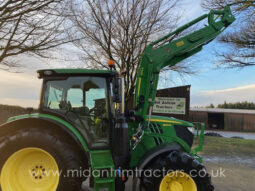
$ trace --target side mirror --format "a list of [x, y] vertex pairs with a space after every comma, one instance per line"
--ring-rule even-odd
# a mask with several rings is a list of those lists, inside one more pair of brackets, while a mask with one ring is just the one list
[[124, 78], [116, 76], [115, 76], [112, 81], [113, 87], [112, 86], [113, 96], [113, 101], [118, 104], [118, 105], [117, 109], [118, 108], [120, 113], [124, 114], [125, 110], [125, 87]]
[[115, 76], [117, 77], [114, 77], [112, 82], [113, 86], [112, 88], [113, 90], [113, 101], [117, 103], [121, 103], [121, 99], [120, 88], [119, 77]]

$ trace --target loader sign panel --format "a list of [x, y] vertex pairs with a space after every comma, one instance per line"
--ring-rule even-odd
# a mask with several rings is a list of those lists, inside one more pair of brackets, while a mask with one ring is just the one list
[[185, 115], [186, 101], [186, 99], [184, 98], [179, 98], [161, 97], [156, 97], [155, 100], [153, 108], [153, 112], [155, 113], [159, 113], [176, 114], [181, 114]]

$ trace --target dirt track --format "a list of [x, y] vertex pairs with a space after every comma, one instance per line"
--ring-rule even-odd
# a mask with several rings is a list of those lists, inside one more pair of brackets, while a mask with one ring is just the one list
[[212, 177], [215, 188], [215, 191], [248, 191], [255, 190], [255, 154], [255, 141], [249, 140], [232, 139], [222, 138], [214, 138], [206, 137], [203, 155], [205, 165], [212, 176], [217, 175], [217, 170], [223, 169], [225, 176], [217, 177]]
[[210, 173], [213, 169], [215, 176], [216, 174], [215, 172], [221, 168], [226, 171], [225, 172], [225, 177], [214, 177], [212, 178], [214, 186], [215, 186], [215, 191], [250, 191], [254, 190], [255, 186], [255, 180], [254, 182], [255, 172], [255, 163], [253, 167], [248, 165], [238, 165], [235, 163], [223, 163], [219, 164], [211, 163], [206, 163], [207, 168]]

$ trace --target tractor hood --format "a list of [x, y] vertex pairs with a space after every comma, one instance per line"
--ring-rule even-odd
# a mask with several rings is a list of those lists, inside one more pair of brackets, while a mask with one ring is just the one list
[[[180, 125], [189, 127], [193, 127], [194, 125], [192, 123], [185, 121], [177, 119], [173, 117], [168, 117], [158, 116], [152, 115], [150, 119], [151, 122], [167, 123], [169, 124], [170, 123], [174, 125]], [[147, 115], [146, 121], [150, 120], [149, 119], [149, 118]]]

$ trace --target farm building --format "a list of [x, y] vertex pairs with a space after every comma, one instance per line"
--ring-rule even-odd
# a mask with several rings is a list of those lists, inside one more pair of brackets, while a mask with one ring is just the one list
[[[190, 90], [191, 86], [190, 85], [186, 86], [182, 86], [158, 90], [157, 93], [153, 110], [153, 115], [157, 115], [169, 117], [173, 117], [184, 120], [192, 122], [202, 122], [206, 124], [206, 128], [209, 129], [232, 131], [246, 131], [255, 132], [255, 110], [235, 109], [229, 109], [207, 108], [190, 108]], [[178, 109], [180, 102], [184, 102], [184, 105]]]
[[191, 108], [190, 110], [189, 117], [189, 121], [203, 122], [206, 124], [206, 128], [209, 129], [223, 130], [236, 131], [251, 131], [255, 132], [255, 110], [233, 109], [229, 109], [207, 108]]

